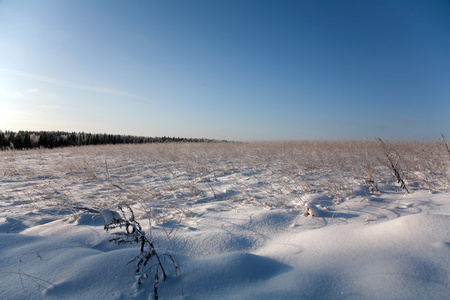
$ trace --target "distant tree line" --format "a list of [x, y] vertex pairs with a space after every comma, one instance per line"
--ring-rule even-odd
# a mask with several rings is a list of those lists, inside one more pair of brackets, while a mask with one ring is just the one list
[[49, 131], [17, 131], [19, 132], [7, 131], [4, 132], [0, 130], [0, 150], [16, 149], [20, 150], [24, 149], [43, 148], [51, 148], [75, 146], [95, 145], [116, 144], [132, 144], [155, 143], [180, 142], [219, 142], [216, 140], [201, 138], [159, 137], [148, 137], [125, 135], [103, 134], [94, 134], [82, 132], [80, 133], [73, 132]]

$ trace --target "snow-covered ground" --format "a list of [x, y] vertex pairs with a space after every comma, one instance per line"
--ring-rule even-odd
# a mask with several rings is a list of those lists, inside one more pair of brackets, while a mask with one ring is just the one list
[[[153, 299], [155, 286], [159, 299], [448, 299], [450, 292], [450, 229], [449, 156], [441, 143], [415, 143], [335, 142], [299, 142], [290, 143], [170, 144], [103, 146], [0, 153], [0, 299]], [[154, 256], [147, 265], [149, 277], [138, 286], [137, 280], [145, 268], [136, 273], [136, 261], [128, 262], [141, 253], [141, 242], [117, 245], [108, 241], [126, 228], [104, 230], [105, 221], [112, 222], [119, 217], [130, 220], [126, 205], [130, 206], [160, 258], [167, 276], [165, 281]], [[390, 161], [410, 191], [401, 188]], [[122, 215], [119, 206], [128, 214]], [[158, 269], [158, 283], [154, 280]]]

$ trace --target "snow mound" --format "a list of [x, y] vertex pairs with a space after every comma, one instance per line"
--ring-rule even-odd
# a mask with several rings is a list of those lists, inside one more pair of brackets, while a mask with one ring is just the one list
[[104, 225], [104, 221], [100, 216], [92, 215], [93, 214], [80, 213], [77, 217], [75, 221], [76, 226], [77, 225], [84, 226], [99, 226]]
[[[270, 258], [249, 253], [241, 252], [233, 252], [210, 256], [206, 258], [194, 259], [186, 261], [183, 271], [185, 275], [183, 278], [183, 284], [185, 288], [185, 299], [244, 299], [242, 298], [251, 299], [254, 287], [263, 285], [283, 273], [292, 270], [292, 267]], [[180, 296], [179, 291], [174, 283], [165, 287], [160, 296], [169, 299]]]
[[368, 298], [373, 299], [445, 299], [450, 291], [450, 249], [449, 245], [450, 233], [447, 229], [450, 225], [450, 215], [431, 215], [423, 214], [411, 215], [372, 225], [353, 224], [349, 225], [332, 226], [296, 233], [288, 233], [274, 239], [271, 243], [257, 251], [258, 254], [267, 256], [289, 264], [295, 269], [283, 275], [278, 287], [271, 293], [281, 293], [281, 288], [296, 285], [297, 299], [317, 298], [350, 299]]
[[115, 223], [114, 222], [115, 220], [119, 220], [121, 219], [120, 214], [115, 211], [114, 211], [107, 209], [103, 209], [100, 211], [100, 215], [104, 218], [104, 222], [107, 224]]
[[313, 204], [309, 202], [306, 202], [305, 205], [305, 210], [304, 215], [307, 216], [318, 217], [322, 215], [322, 213], [320, 209], [316, 206]]

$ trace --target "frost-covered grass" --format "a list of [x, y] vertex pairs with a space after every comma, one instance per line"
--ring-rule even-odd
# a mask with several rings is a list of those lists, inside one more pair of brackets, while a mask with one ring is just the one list
[[[118, 206], [129, 205], [161, 258], [173, 258], [180, 269], [176, 270], [171, 260], [165, 259], [167, 280], [158, 282], [158, 298], [203, 299], [318, 299], [400, 299], [445, 298], [450, 291], [450, 234], [447, 229], [450, 224], [450, 209], [448, 188], [450, 181], [450, 160], [444, 142], [384, 142], [384, 146], [374, 141], [309, 142], [168, 144], [101, 146], [15, 152], [0, 152], [0, 266], [3, 278], [0, 282], [0, 299], [46, 298], [101, 299], [154, 298], [154, 277], [138, 286], [136, 265], [126, 263], [139, 253], [139, 245], [111, 245], [112, 232], [103, 231], [104, 219], [94, 212], [118, 210]], [[398, 181], [400, 176], [409, 192]]]

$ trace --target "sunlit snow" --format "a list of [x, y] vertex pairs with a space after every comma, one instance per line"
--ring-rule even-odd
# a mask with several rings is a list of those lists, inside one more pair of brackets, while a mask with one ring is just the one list
[[[105, 231], [103, 226], [121, 218], [120, 205], [129, 204], [160, 255], [168, 276], [164, 282], [161, 276], [157, 285], [158, 299], [446, 299], [450, 293], [450, 230], [449, 157], [438, 145], [420, 144], [410, 148], [392, 144], [399, 153], [399, 167], [411, 192], [404, 192], [383, 160], [383, 152], [370, 143], [343, 143], [191, 144], [87, 147], [0, 153], [0, 268], [2, 272], [0, 283], [0, 299], [153, 299], [155, 277], [151, 276], [140, 285], [136, 285], [136, 264], [128, 262], [139, 253], [139, 244], [116, 245], [107, 241], [126, 228]], [[179, 267], [178, 271], [166, 254], [170, 254]]]

